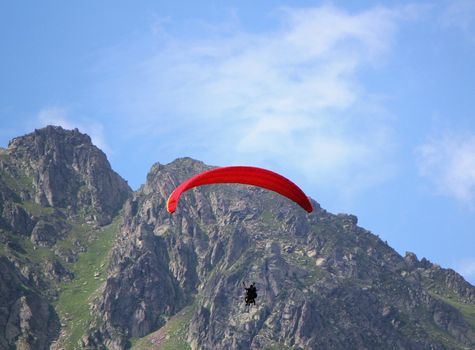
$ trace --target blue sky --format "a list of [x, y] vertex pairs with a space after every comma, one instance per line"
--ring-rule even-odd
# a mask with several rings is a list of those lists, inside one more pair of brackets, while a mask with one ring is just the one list
[[0, 146], [5, 147], [10, 139], [48, 124], [76, 127], [92, 136], [94, 143], [105, 151], [114, 168], [136, 189], [140, 186], [153, 162], [167, 163], [180, 156], [191, 156], [213, 165], [245, 164], [266, 167], [287, 175], [329, 211], [356, 213], [362, 226], [377, 234], [402, 254], [410, 250], [445, 267], [453, 267], [474, 284], [475, 280], [475, 63], [475, 2], [463, 0], [445, 1], [341, 1], [259, 1], [207, 1], [197, 2], [133, 1], [32, 2], [24, 1], [0, 3]]

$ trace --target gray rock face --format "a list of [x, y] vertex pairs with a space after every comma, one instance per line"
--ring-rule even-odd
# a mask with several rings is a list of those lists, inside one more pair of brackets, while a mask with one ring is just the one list
[[[124, 225], [112, 251], [109, 275], [104, 292], [96, 307], [96, 323], [84, 341], [85, 345], [123, 349], [129, 336], [140, 337], [160, 327], [167, 318], [193, 299], [198, 306], [189, 326], [188, 339], [191, 349], [256, 349], [278, 346], [300, 349], [369, 349], [426, 349], [469, 348], [475, 346], [474, 328], [458, 309], [443, 301], [444, 293], [453, 292], [472, 306], [474, 288], [454, 272], [436, 267], [426, 260], [420, 261], [411, 253], [404, 258], [374, 235], [357, 226], [357, 217], [345, 214], [331, 215], [314, 202], [315, 212], [309, 215], [290, 202], [273, 193], [255, 187], [222, 185], [197, 188], [184, 194], [174, 215], [165, 212], [166, 198], [177, 184], [193, 175], [210, 167], [185, 157], [167, 165], [155, 164], [147, 177], [147, 182], [124, 207]], [[246, 309], [242, 282], [257, 282], [259, 296], [257, 306]], [[438, 290], [428, 286], [428, 281], [437, 281]]]
[[103, 294], [103, 299], [97, 310], [101, 315], [101, 319], [105, 326], [102, 331], [113, 336], [106, 344], [111, 349], [123, 349], [124, 331], [130, 336], [142, 336], [149, 333], [165, 323], [167, 315], [175, 314], [184, 304], [184, 296], [168, 266], [169, 259], [163, 242], [159, 240], [154, 240], [145, 227], [139, 227], [137, 233], [142, 239], [143, 249], [132, 249], [122, 256], [113, 255], [113, 260], [121, 269], [114, 272], [108, 278]]
[[22, 206], [16, 203], [12, 202], [4, 202], [2, 216], [4, 224], [5, 222], [4, 228], [9, 229], [18, 234], [26, 236], [30, 235], [35, 223]]
[[[155, 163], [140, 190], [132, 194], [126, 183], [111, 169], [104, 154], [93, 145], [87, 135], [54, 127], [48, 127], [13, 140], [6, 150], [0, 149], [0, 349], [48, 349], [60, 331], [58, 316], [50, 305], [60, 292], [57, 286], [75, 279], [74, 268], [80, 255], [97, 236], [90, 237], [84, 227], [95, 227], [99, 233], [121, 207], [123, 221], [108, 257], [107, 274], [103, 261], [96, 261], [91, 271], [99, 289], [93, 291], [87, 305], [93, 316], [87, 332], [79, 337], [83, 347], [95, 349], [125, 349], [131, 337], [142, 337], [158, 329], [187, 305], [193, 304], [191, 320], [182, 325], [191, 349], [254, 349], [277, 348], [312, 349], [475, 349], [475, 332], [472, 315], [475, 309], [475, 288], [454, 271], [440, 267], [411, 253], [402, 257], [378, 237], [358, 226], [354, 215], [328, 213], [313, 201], [315, 212], [308, 214], [282, 196], [256, 187], [239, 185], [216, 185], [197, 188], [184, 193], [174, 215], [167, 214], [165, 207], [168, 196], [176, 186], [187, 178], [211, 167], [189, 158], [183, 158], [166, 165]], [[243, 283], [256, 282], [258, 290], [257, 305], [247, 308], [244, 304]], [[80, 282], [78, 293], [92, 284]], [[73, 321], [76, 315], [67, 314]]]
[[59, 329], [59, 322], [56, 314], [46, 299], [36, 292], [28, 280], [24, 279], [13, 264], [8, 261], [5, 257], [0, 257], [0, 328], [3, 332], [4, 336], [0, 336], [0, 349], [7, 349], [13, 348], [22, 349], [46, 349], [51, 341], [58, 335]]
[[60, 332], [59, 319], [50, 302], [57, 300], [59, 283], [69, 283], [75, 277], [66, 264], [76, 262], [78, 253], [85, 250], [84, 246], [88, 241], [87, 232], [81, 231], [86, 222], [95, 227], [110, 223], [113, 216], [117, 215], [131, 191], [126, 182], [112, 170], [104, 153], [93, 145], [90, 138], [76, 130], [70, 131], [50, 126], [12, 140], [7, 149], [0, 149], [0, 349], [47, 349]]
[[93, 145], [89, 136], [81, 133], [76, 129], [71, 131], [65, 130], [60, 127], [49, 126], [27, 135], [13, 139], [9, 144], [6, 151], [15, 167], [4, 168], [13, 176], [19, 176], [20, 172], [24, 174], [25, 182], [30, 182], [33, 190], [22, 194], [25, 200], [29, 197], [42, 206], [69, 208], [74, 213], [82, 213], [101, 225], [110, 223], [113, 215], [121, 208], [124, 201], [131, 192], [130, 188], [124, 180], [111, 169], [104, 153]]

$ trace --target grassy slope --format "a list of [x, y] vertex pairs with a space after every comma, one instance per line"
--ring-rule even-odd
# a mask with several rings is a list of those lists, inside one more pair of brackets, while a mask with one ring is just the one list
[[90, 312], [90, 304], [96, 295], [96, 292], [105, 280], [105, 275], [107, 264], [107, 258], [119, 226], [120, 217], [116, 217], [112, 223], [101, 230], [96, 232], [87, 232], [88, 226], [84, 226], [82, 232], [79, 227], [76, 227], [74, 234], [77, 239], [82, 233], [84, 235], [97, 234], [97, 238], [89, 243], [86, 252], [79, 254], [79, 258], [77, 262], [69, 266], [75, 277], [72, 282], [61, 286], [59, 300], [54, 304], [64, 326], [63, 329], [66, 335], [62, 342], [66, 349], [72, 349], [76, 347], [80, 339], [85, 333], [89, 324], [92, 319]]
[[442, 296], [432, 292], [431, 295], [443, 301], [459, 310], [462, 315], [467, 322], [475, 329], [475, 304], [470, 304], [462, 302], [456, 298], [454, 296], [453, 298], [445, 296]]
[[[27, 190], [32, 188], [33, 184], [33, 179], [27, 176], [20, 171], [17, 177], [12, 176], [2, 169], [0, 169], [0, 179], [4, 182], [6, 186], [15, 192], [18, 193], [23, 190]], [[3, 149], [0, 153], [0, 161], [6, 164], [10, 164], [10, 160], [8, 156]]]
[[[6, 250], [5, 244], [0, 243], [0, 255], [13, 254], [27, 265], [33, 266], [40, 270], [45, 261], [58, 260], [67, 268], [75, 274], [72, 282], [60, 285], [59, 299], [53, 304], [61, 319], [64, 336], [61, 340], [62, 345], [67, 349], [77, 348], [78, 341], [85, 333], [92, 318], [90, 314], [90, 304], [99, 288], [105, 280], [108, 253], [112, 247], [120, 222], [121, 216], [117, 216], [111, 224], [98, 230], [84, 223], [75, 223], [65, 239], [57, 242], [55, 248], [59, 250], [77, 250], [79, 246], [87, 250], [79, 254], [78, 261], [74, 263], [65, 263], [62, 259], [55, 255], [52, 249], [34, 245], [27, 237], [23, 237], [0, 230], [0, 234], [5, 234], [20, 247], [19, 251]], [[16, 178], [0, 169], [0, 182], [16, 193], [32, 188], [32, 179], [21, 172]], [[54, 212], [54, 208], [44, 207], [31, 201], [24, 201], [18, 203], [30, 214], [46, 218]], [[0, 160], [8, 163], [9, 158], [4, 149], [0, 149]]]
[[192, 317], [197, 307], [197, 301], [193, 304], [186, 307], [168, 320], [168, 322], [161, 328], [157, 331], [139, 339], [134, 339], [131, 341], [132, 345], [131, 349], [136, 350], [150, 350], [154, 349], [167, 350], [189, 350], [191, 348], [186, 339], [187, 339], [188, 328]]

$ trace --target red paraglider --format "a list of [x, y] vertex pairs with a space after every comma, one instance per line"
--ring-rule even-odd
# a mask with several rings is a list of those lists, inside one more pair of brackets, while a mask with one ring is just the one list
[[179, 199], [182, 193], [197, 186], [222, 183], [237, 183], [258, 186], [278, 193], [288, 198], [296, 203], [309, 213], [314, 211], [309, 199], [299, 187], [288, 179], [272, 171], [260, 168], [247, 166], [228, 166], [209, 170], [192, 177], [179, 185], [172, 193], [168, 199], [167, 204], [167, 211], [171, 213], [175, 212]]

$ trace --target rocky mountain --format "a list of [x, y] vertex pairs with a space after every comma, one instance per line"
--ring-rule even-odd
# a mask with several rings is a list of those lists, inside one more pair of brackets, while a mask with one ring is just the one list
[[28, 186], [24, 186], [20, 194], [21, 200], [31, 200], [43, 207], [54, 207], [67, 209], [69, 214], [82, 214], [88, 219], [103, 225], [110, 223], [113, 217], [121, 208], [124, 201], [130, 192], [130, 188], [122, 178], [112, 170], [104, 153], [93, 145], [89, 136], [81, 133], [77, 129], [66, 131], [59, 127], [50, 126], [22, 137], [13, 139], [4, 153], [4, 159], [10, 160], [1, 162], [2, 170], [12, 177], [21, 177]]
[[[314, 212], [309, 214], [281, 196], [256, 187], [240, 185], [215, 185], [196, 188], [183, 195], [176, 213], [170, 216], [165, 209], [166, 199], [176, 185], [187, 178], [211, 167], [190, 158], [182, 158], [166, 165], [154, 164], [140, 190], [132, 193], [124, 181], [111, 170], [106, 158], [84, 134], [55, 127], [48, 127], [14, 140], [0, 154], [0, 207], [2, 215], [0, 238], [0, 348], [44, 349], [48, 348], [137, 349], [475, 349], [475, 288], [453, 270], [445, 269], [411, 253], [401, 256], [375, 235], [359, 226], [354, 215], [329, 213], [313, 200]], [[259, 294], [256, 306], [245, 308], [243, 283], [256, 282]]]
[[112, 222], [113, 217], [117, 216], [131, 190], [125, 181], [112, 170], [104, 153], [92, 144], [90, 137], [80, 133], [77, 129], [70, 131], [50, 126], [24, 136], [13, 139], [6, 149], [0, 149], [0, 349], [46, 349], [60, 333], [61, 327], [60, 318], [53, 305], [58, 299], [61, 285], [70, 282], [75, 278], [74, 267], [80, 253], [87, 249], [101, 227]]

